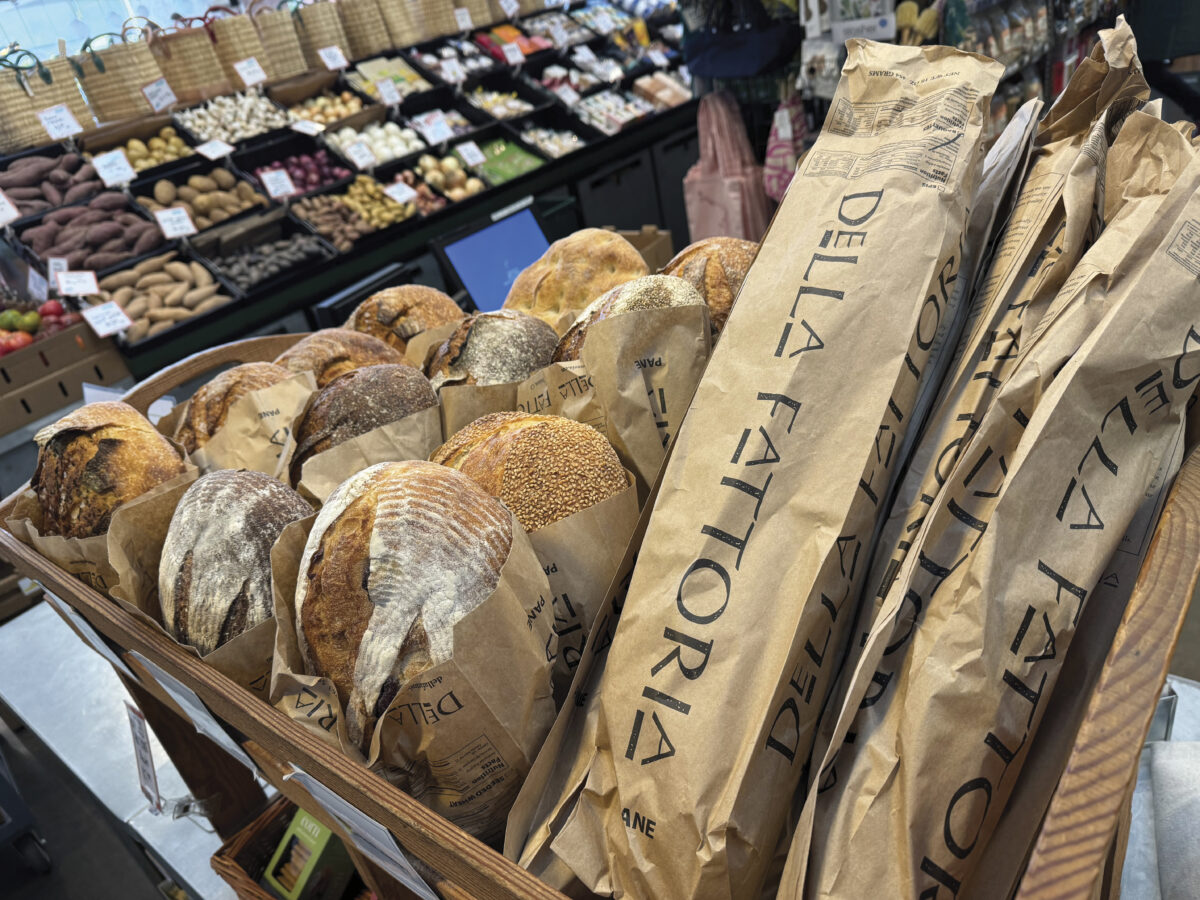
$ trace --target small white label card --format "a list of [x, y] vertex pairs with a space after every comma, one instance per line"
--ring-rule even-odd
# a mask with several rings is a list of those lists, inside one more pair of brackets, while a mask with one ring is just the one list
[[20, 212], [14, 203], [0, 189], [0, 226], [6, 225], [20, 217]]
[[123, 148], [118, 148], [107, 152], [95, 155], [92, 160], [95, 170], [106, 187], [114, 187], [128, 184], [136, 178], [136, 173], [130, 164]]
[[336, 45], [332, 45], [318, 49], [318, 55], [322, 62], [328, 70], [335, 71], [344, 69], [348, 67], [348, 61], [342, 49]]
[[471, 141], [466, 141], [456, 147], [458, 153], [466, 164], [470, 166], [477, 166], [486, 162], [486, 158], [475, 142]]
[[48, 280], [54, 285], [57, 291], [57, 273], [68, 271], [69, 267], [68, 260], [64, 257], [47, 257], [47, 266]]
[[596, 57], [593, 51], [585, 45], [581, 45], [574, 50], [572, 55], [575, 60], [581, 63], [596, 62]]
[[143, 86], [141, 90], [154, 112], [159, 112], [171, 106], [177, 102], [176, 96], [164, 77]]
[[466, 74], [459, 60], [455, 59], [450, 59], [442, 62], [440, 67], [442, 76], [447, 82], [458, 83], [465, 80]]
[[669, 60], [661, 50], [655, 49], [651, 49], [646, 55], [654, 65], [660, 68], [664, 68], [669, 66]]
[[473, 23], [469, 9], [459, 7], [454, 9], [454, 17], [458, 26], [461, 31], [470, 31], [473, 27]]
[[221, 159], [229, 155], [235, 150], [234, 146], [226, 142], [216, 139], [214, 139], [199, 145], [195, 148], [197, 153], [211, 160]]
[[153, 212], [160, 228], [167, 239], [183, 237], [196, 234], [197, 230], [195, 225], [187, 211], [184, 207], [173, 207]]
[[556, 46], [561, 49], [566, 48], [570, 42], [569, 34], [560, 22], [555, 21], [550, 24], [551, 39]]
[[305, 119], [301, 119], [290, 123], [289, 128], [294, 131], [311, 136], [316, 136], [325, 130], [325, 126], [317, 122]]
[[139, 781], [142, 792], [150, 803], [150, 809], [153, 814], [159, 814], [162, 809], [150, 740], [144, 715], [138, 708], [126, 701], [126, 706], [132, 734]]
[[502, 44], [502, 52], [506, 60], [510, 65], [519, 66], [523, 64], [525, 60], [524, 54], [520, 47], [515, 43], [509, 43]]
[[595, 13], [593, 20], [598, 31], [605, 34], [615, 30], [615, 25], [607, 12], [600, 10]]
[[[110, 301], [99, 305], [83, 308], [82, 313], [85, 320], [99, 337], [107, 337], [124, 331], [134, 323], [115, 301]], [[60, 281], [64, 275], [73, 275], [78, 273], [69, 272], [59, 274]]]
[[38, 301], [45, 301], [48, 297], [48, 283], [46, 278], [32, 266], [30, 266], [27, 275], [27, 288], [31, 296]]
[[787, 109], [781, 108], [775, 111], [773, 119], [775, 129], [778, 139], [790, 142], [793, 138], [793, 132], [790, 114]]
[[398, 90], [394, 81], [390, 78], [383, 78], [375, 82], [376, 87], [381, 102], [388, 106], [394, 106], [402, 103], [402, 98]]
[[569, 107], [573, 106], [580, 101], [580, 96], [569, 84], [562, 84], [553, 89], [554, 93]]
[[506, 17], [513, 20], [517, 17], [520, 7], [518, 0], [500, 0], [500, 6]]
[[261, 173], [260, 180], [269, 196], [274, 199], [278, 199], [294, 195], [298, 192], [287, 171], [283, 169], [273, 169]]
[[[86, 296], [100, 293], [94, 272], [90, 270], [72, 270], [54, 272], [58, 294], [66, 296]], [[121, 310], [121, 315], [125, 317], [125, 321], [130, 324], [128, 317]], [[83, 315], [87, 317], [87, 309]], [[115, 302], [111, 305], [116, 306]], [[111, 304], [103, 304], [107, 306]], [[120, 307], [116, 308], [120, 311]]]
[[443, 111], [435, 110], [416, 117], [413, 122], [429, 144], [436, 144], [451, 140], [454, 136], [453, 130], [446, 120]]
[[361, 170], [366, 170], [376, 165], [378, 161], [375, 155], [365, 141], [358, 140], [346, 147], [345, 154], [356, 167]]
[[62, 140], [82, 132], [83, 129], [66, 104], [60, 104], [39, 111], [37, 115], [45, 131], [52, 140]]
[[384, 193], [394, 201], [403, 205], [408, 203], [417, 197], [417, 192], [411, 187], [403, 182], [396, 182], [389, 185], [384, 188]]
[[267, 75], [257, 58], [252, 56], [245, 59], [233, 62], [233, 66], [239, 77], [247, 88], [261, 83], [267, 80]]

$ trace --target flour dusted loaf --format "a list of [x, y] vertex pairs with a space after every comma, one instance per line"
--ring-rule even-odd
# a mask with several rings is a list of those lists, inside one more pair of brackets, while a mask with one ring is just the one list
[[629, 486], [629, 480], [613, 448], [598, 431], [587, 425], [558, 416], [505, 412], [484, 415], [456, 433], [431, 456], [432, 461], [459, 470], [507, 505], [526, 532], [532, 532], [620, 493]]
[[343, 482], [327, 499], [310, 532], [300, 566], [295, 599], [295, 617], [300, 647], [308, 672], [331, 679], [344, 706], [349, 738], [367, 749], [375, 724], [403, 683], [453, 655], [453, 625], [492, 594], [512, 545], [512, 517], [504, 506], [461, 473], [428, 461], [377, 463]]
[[226, 422], [230, 409], [237, 400], [254, 391], [270, 387], [290, 377], [293, 373], [274, 363], [255, 362], [235, 366], [218, 375], [194, 393], [177, 425], [174, 437], [189, 454], [204, 446]]
[[351, 314], [344, 327], [379, 338], [403, 354], [411, 338], [424, 331], [465, 318], [465, 314], [451, 297], [436, 289], [421, 285], [403, 285], [382, 290], [365, 299]]
[[300, 341], [278, 356], [274, 362], [294, 373], [313, 372], [319, 387], [323, 387], [342, 374], [362, 366], [381, 364], [408, 365], [402, 353], [376, 337], [349, 329], [331, 328], [317, 331]]
[[39, 447], [38, 461], [31, 483], [43, 512], [42, 533], [80, 539], [106, 533], [113, 513], [119, 506], [186, 471], [180, 452], [133, 408], [122, 402], [96, 402], [80, 408], [39, 431], [34, 438]]
[[550, 363], [558, 338], [555, 330], [541, 320], [520, 312], [501, 310], [472, 316], [465, 319], [451, 336], [439, 346], [429, 361], [428, 374], [435, 390], [452, 383], [487, 385], [519, 382]]
[[437, 405], [437, 397], [427, 378], [415, 367], [396, 365], [376, 365], [354, 369], [339, 377], [320, 390], [295, 430], [296, 449], [291, 464], [290, 475], [293, 486], [299, 481], [304, 462], [315, 455], [381, 426]]
[[711, 237], [691, 244], [674, 257], [659, 274], [683, 278], [695, 287], [709, 307], [711, 324], [714, 332], [720, 332], [723, 328], [742, 283], [758, 251], [759, 243], [730, 237]]
[[648, 274], [648, 267], [637, 249], [617, 233], [595, 228], [586, 228], [554, 242], [539, 259], [519, 274], [506, 297], [503, 308], [526, 312], [545, 321], [561, 333], [588, 304], [617, 285]]
[[589, 305], [562, 338], [555, 351], [553, 361], [579, 360], [590, 327], [598, 321], [622, 315], [633, 311], [697, 305], [705, 305], [702, 297], [690, 283], [674, 276], [654, 275], [640, 278], [615, 287]]
[[286, 524], [314, 512], [299, 494], [268, 475], [247, 470], [218, 470], [201, 477], [184, 493], [174, 513], [165, 538], [159, 570], [159, 593], [165, 627], [181, 642], [192, 645], [203, 655], [272, 617], [271, 549]]

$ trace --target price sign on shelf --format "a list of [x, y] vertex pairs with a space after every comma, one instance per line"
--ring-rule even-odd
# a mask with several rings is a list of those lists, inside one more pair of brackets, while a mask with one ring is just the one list
[[140, 710], [126, 700], [126, 704], [132, 734], [139, 781], [142, 792], [150, 803], [150, 811], [155, 814], [161, 812], [162, 806], [146, 721]]
[[209, 159], [214, 161], [225, 157], [232, 153], [235, 149], [233, 145], [220, 140], [214, 139], [199, 145], [195, 148], [197, 153], [204, 156]]
[[360, 140], [354, 142], [346, 147], [345, 154], [356, 167], [361, 170], [365, 170], [370, 168], [377, 164], [377, 158], [368, 145], [364, 141]]
[[318, 49], [318, 55], [322, 62], [328, 70], [335, 71], [344, 69], [348, 67], [348, 62], [342, 49], [337, 44]]
[[597, 11], [593, 20], [598, 31], [603, 34], [607, 34], [615, 30], [615, 25], [609, 15], [603, 11]]
[[0, 189], [0, 226], [6, 225], [20, 217], [19, 211], [15, 204]]
[[551, 38], [556, 47], [561, 49], [567, 47], [570, 43], [570, 38], [567, 31], [559, 21], [553, 21], [550, 26], [550, 32]]
[[450, 140], [454, 137], [453, 131], [441, 110], [435, 110], [417, 117], [413, 122], [429, 144], [438, 144]]
[[444, 80], [453, 83], [458, 83], [465, 80], [466, 74], [460, 62], [456, 59], [442, 61], [441, 68], [441, 72]]
[[325, 130], [325, 126], [320, 123], [305, 119], [300, 119], [289, 124], [290, 129], [302, 134], [312, 136], [316, 136]]
[[510, 65], [519, 66], [525, 62], [525, 56], [519, 45], [515, 43], [506, 43], [502, 45], [502, 52], [506, 60]]
[[458, 26], [461, 31], [470, 31], [473, 27], [473, 23], [469, 9], [465, 8], [454, 8], [454, 17]]
[[52, 140], [62, 140], [82, 132], [83, 128], [78, 122], [66, 104], [60, 104], [39, 111], [37, 115], [45, 131]]
[[247, 88], [261, 83], [267, 80], [267, 75], [257, 58], [252, 56], [245, 59], [233, 62], [233, 66], [239, 77]]
[[131, 183], [136, 177], [136, 173], [130, 164], [123, 149], [118, 148], [111, 151], [93, 156], [92, 163], [96, 172], [106, 187], [114, 187]]
[[57, 275], [62, 272], [66, 272], [69, 268], [69, 263], [65, 257], [47, 257], [47, 272], [49, 282], [54, 285], [57, 291]]
[[569, 107], [573, 107], [580, 100], [580, 96], [569, 84], [562, 84], [553, 89], [554, 93]]
[[573, 51], [573, 59], [578, 63], [590, 63], [596, 61], [596, 57], [593, 51], [585, 45], [581, 45]]
[[[58, 293], [64, 296], [85, 296], [97, 294], [99, 290], [94, 271], [87, 270], [74, 270], [56, 271], [55, 276]], [[127, 322], [126, 328], [130, 323], [128, 319], [118, 305], [117, 309]], [[88, 313], [84, 311], [85, 318]], [[111, 304], [103, 304], [107, 306]]]
[[402, 98], [398, 90], [394, 81], [390, 78], [384, 78], [375, 82], [376, 88], [378, 92], [381, 102], [388, 106], [396, 106], [402, 102]]
[[182, 207], [174, 207], [153, 212], [166, 239], [172, 239], [197, 234], [197, 229], [186, 209]]
[[648, 51], [647, 56], [654, 65], [659, 68], [665, 68], [669, 66], [669, 60], [661, 50], [655, 49]]
[[413, 201], [417, 196], [417, 192], [411, 187], [403, 182], [397, 182], [384, 187], [384, 193], [394, 201], [403, 205]]
[[500, 0], [500, 5], [506, 17], [510, 19], [516, 18], [519, 12], [520, 6], [518, 0]]
[[154, 112], [159, 112], [171, 106], [177, 102], [176, 96], [164, 77], [143, 86], [141, 90]]
[[45, 301], [48, 297], [48, 281], [35, 269], [30, 265], [27, 276], [27, 288], [31, 297], [39, 301]]
[[259, 176], [265, 190], [271, 198], [278, 199], [295, 195], [297, 191], [287, 171], [283, 169], [266, 170]]
[[467, 141], [457, 146], [456, 150], [466, 164], [470, 166], [477, 166], [486, 162], [486, 158], [475, 142], [471, 141]]

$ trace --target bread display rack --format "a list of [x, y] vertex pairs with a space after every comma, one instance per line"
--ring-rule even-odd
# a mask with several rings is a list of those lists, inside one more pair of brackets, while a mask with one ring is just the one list
[[[256, 765], [258, 772], [292, 802], [305, 808], [345, 840], [364, 878], [380, 898], [414, 896], [377, 865], [388, 863], [360, 833], [349, 835], [347, 819], [286, 774], [302, 770], [347, 804], [390, 832], [407, 858], [418, 860], [438, 875], [423, 871], [427, 882], [445, 897], [563, 899], [561, 894], [349, 758], [190, 653], [0, 528], [0, 555], [78, 612], [115, 650], [138, 680], [131, 688], [140, 701], [146, 694], [163, 704], [184, 731], [188, 722], [206, 736], [224, 726], [217, 743], [233, 739]], [[1054, 794], [1017, 895], [1022, 900], [1046, 898], [1091, 898], [1107, 884], [1119, 884], [1123, 845], [1121, 813], [1134, 789], [1140, 753], [1200, 569], [1200, 459], [1194, 454], [1185, 461], [1166, 502], [1149, 551], [1101, 675], [1090, 696], [1079, 701], [1087, 706], [1068, 764]], [[269, 361], [305, 335], [292, 334], [243, 340], [204, 351], [167, 368], [131, 390], [123, 399], [143, 414], [155, 400], [200, 375], [231, 363]], [[261, 812], [261, 794], [241, 799], [231, 790], [221, 798], [232, 810], [217, 827], [226, 838]], [[224, 765], [230, 786], [246, 780], [242, 764], [232, 756], [208, 752], [208, 740], [191, 740], [204, 748], [209, 779]], [[0, 504], [0, 521], [9, 515], [24, 486]], [[188, 760], [174, 759], [187, 781]], [[195, 708], [193, 696], [212, 714]]]

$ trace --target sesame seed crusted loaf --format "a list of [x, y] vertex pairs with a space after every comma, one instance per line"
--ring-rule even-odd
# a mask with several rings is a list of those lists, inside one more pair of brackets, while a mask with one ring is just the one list
[[181, 443], [189, 454], [206, 445], [211, 437], [223, 426], [234, 403], [242, 397], [254, 391], [270, 387], [292, 376], [292, 372], [273, 363], [253, 362], [235, 366], [218, 375], [194, 393], [177, 425], [174, 438]]
[[435, 390], [452, 383], [485, 385], [504, 384], [521, 381], [550, 363], [558, 339], [557, 332], [544, 322], [524, 313], [506, 309], [467, 317], [451, 336], [438, 347], [429, 362], [428, 375]]
[[344, 706], [349, 738], [366, 750], [377, 721], [404, 682], [454, 655], [453, 626], [494, 592], [513, 542], [512, 516], [506, 508], [463, 474], [427, 461], [379, 463], [352, 476], [331, 494], [315, 520], [301, 560], [294, 602], [299, 646], [309, 672], [331, 679]]
[[39, 447], [38, 463], [30, 484], [43, 510], [43, 533], [82, 539], [106, 533], [115, 508], [186, 471], [183, 460], [175, 446], [157, 432], [145, 417], [123, 402], [96, 402], [80, 408], [39, 431], [34, 438]]
[[694, 286], [709, 306], [713, 331], [719, 333], [722, 329], [759, 246], [756, 242], [728, 237], [713, 237], [698, 241], [685, 248], [664, 267], [660, 274], [683, 278]]
[[269, 475], [245, 470], [218, 470], [201, 477], [187, 489], [175, 510], [164, 541], [159, 572], [159, 593], [165, 627], [180, 641], [194, 646], [203, 656], [272, 616], [271, 548], [287, 523], [311, 514], [313, 510], [300, 495]]
[[627, 488], [630, 482], [614, 450], [599, 432], [587, 425], [563, 417], [512, 412], [500, 412], [483, 416], [455, 434], [431, 456], [432, 461], [459, 470], [509, 507], [526, 532], [532, 532], [616, 495]]
[[343, 327], [380, 338], [402, 353], [406, 350], [409, 339], [426, 330], [465, 318], [465, 314], [451, 297], [436, 289], [422, 285], [410, 284], [385, 289], [372, 295], [360, 303], [351, 314]]
[[357, 367], [380, 364], [408, 365], [402, 353], [378, 338], [349, 329], [331, 328], [317, 331], [300, 341], [278, 356], [274, 362], [294, 373], [309, 371], [314, 374], [318, 387], [323, 387], [339, 376]]
[[295, 430], [296, 449], [291, 463], [290, 476], [293, 486], [299, 481], [304, 462], [315, 455], [381, 426], [437, 405], [437, 397], [427, 378], [413, 366], [389, 365], [364, 366], [353, 370], [335, 379], [319, 391]]
[[704, 299], [690, 283], [681, 278], [663, 275], [651, 275], [618, 285], [588, 306], [562, 338], [554, 353], [553, 362], [579, 360], [590, 325], [598, 321], [638, 310], [657, 309], [695, 305], [704, 305]]
[[539, 259], [520, 273], [514, 282], [504, 303], [504, 308], [526, 312], [545, 321], [561, 333], [589, 303], [616, 285], [648, 274], [648, 267], [637, 249], [617, 233], [595, 228], [586, 228], [554, 242]]

